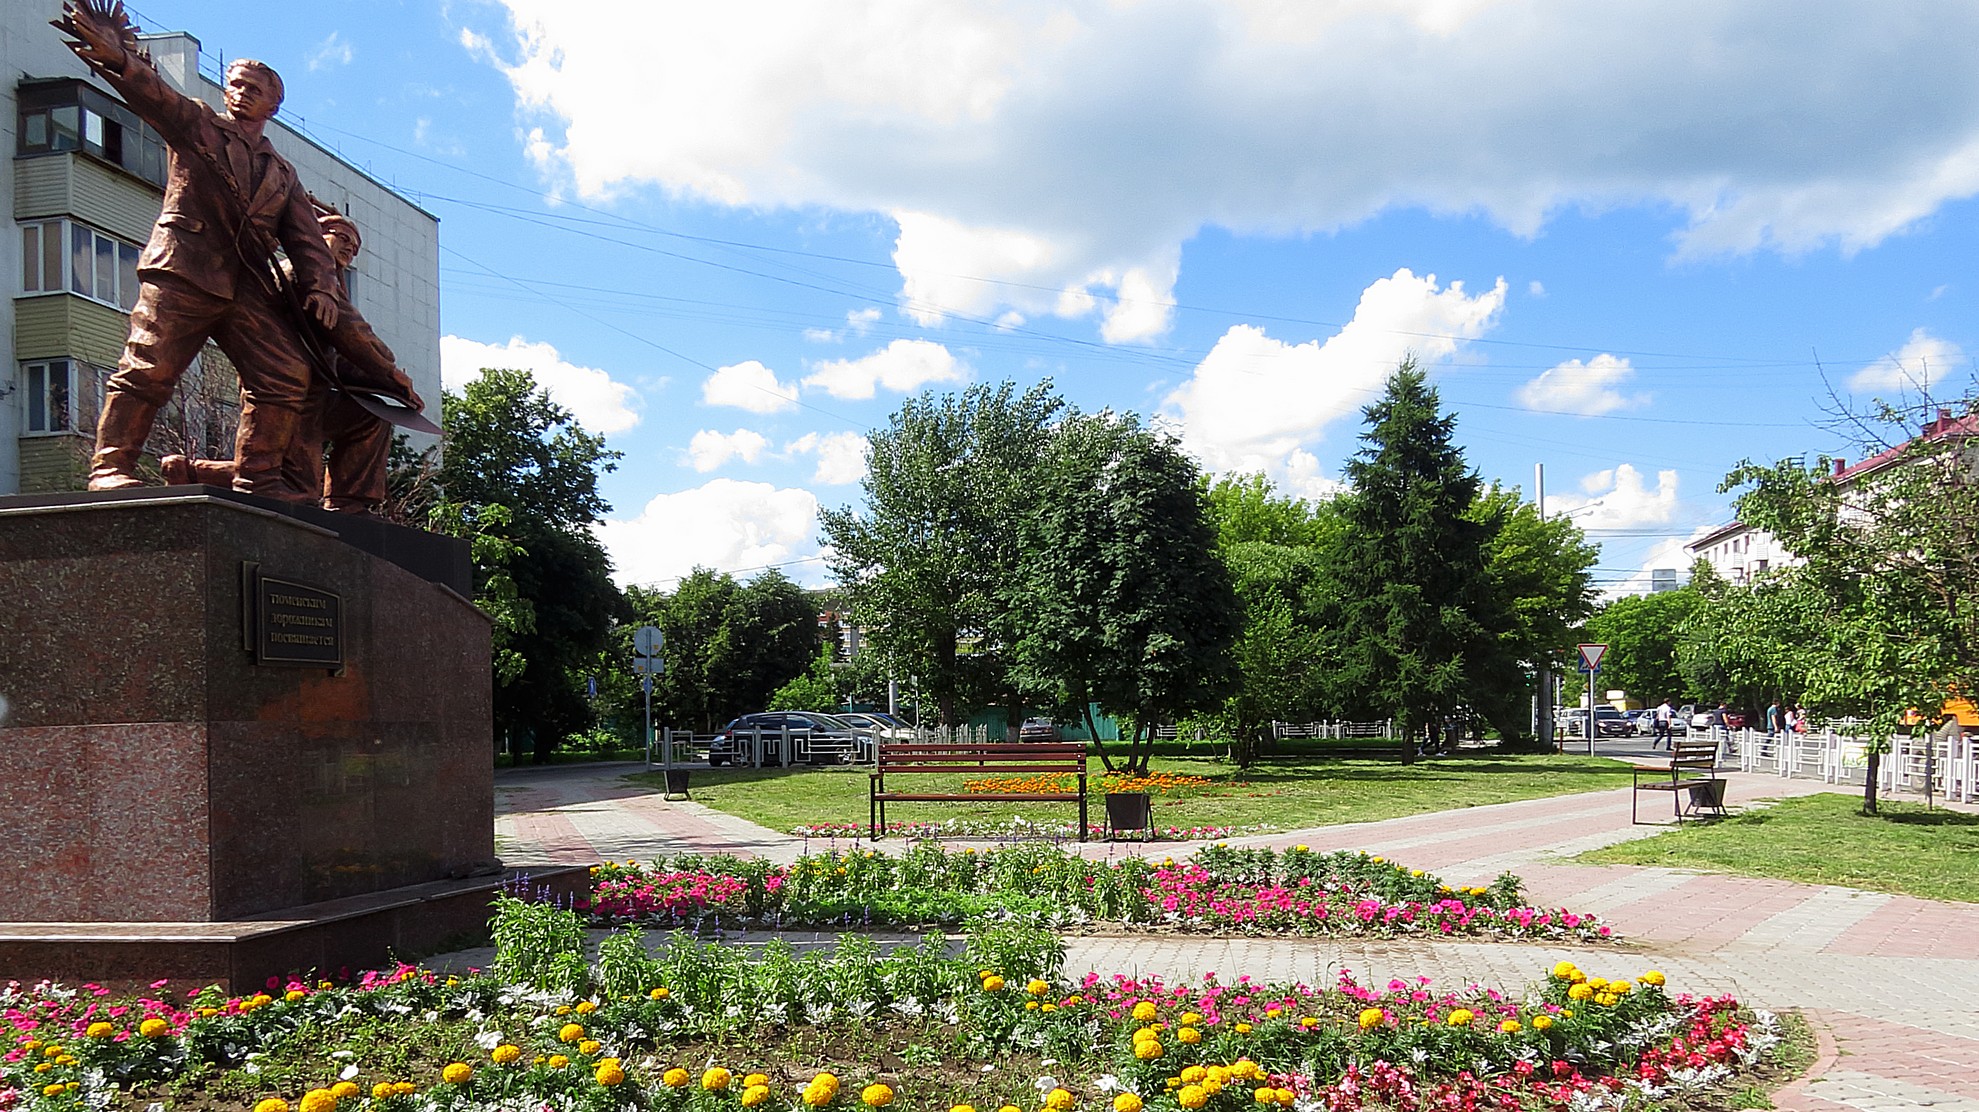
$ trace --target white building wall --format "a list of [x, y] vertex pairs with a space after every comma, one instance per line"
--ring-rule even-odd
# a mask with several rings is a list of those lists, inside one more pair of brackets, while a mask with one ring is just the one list
[[1790, 552], [1769, 532], [1755, 528], [1746, 528], [1709, 538], [1708, 543], [1687, 548], [1693, 558], [1705, 560], [1722, 579], [1735, 584], [1744, 584], [1763, 571], [1802, 564], [1802, 560]]

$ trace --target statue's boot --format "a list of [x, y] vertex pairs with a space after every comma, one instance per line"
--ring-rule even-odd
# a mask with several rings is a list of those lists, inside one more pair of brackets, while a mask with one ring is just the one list
[[171, 485], [195, 484], [231, 489], [236, 473], [235, 463], [231, 460], [215, 460], [172, 454], [161, 458], [159, 466], [164, 480]]
[[239, 427], [232, 488], [237, 491], [285, 501], [315, 502], [319, 494], [298, 489], [285, 478], [283, 470], [284, 459], [301, 423], [301, 415], [297, 409], [263, 404], [250, 404], [243, 407]]
[[144, 482], [136, 473], [137, 463], [152, 427], [158, 408], [128, 392], [112, 391], [107, 394], [98, 424], [96, 440], [87, 486], [90, 491], [118, 490], [143, 486]]

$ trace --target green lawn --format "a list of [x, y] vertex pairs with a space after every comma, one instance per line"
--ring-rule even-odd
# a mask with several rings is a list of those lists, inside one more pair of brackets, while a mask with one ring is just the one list
[[[1501, 755], [1486, 752], [1433, 759], [1405, 767], [1397, 759], [1343, 758], [1307, 753], [1277, 758], [1242, 772], [1222, 761], [1174, 753], [1156, 756], [1154, 771], [1207, 777], [1210, 786], [1154, 798], [1154, 816], [1158, 827], [1264, 827], [1283, 829], [1381, 819], [1493, 803], [1617, 787], [1629, 783], [1628, 767], [1606, 759], [1571, 755]], [[808, 823], [866, 823], [868, 771], [860, 767], [741, 770], [696, 768], [692, 781], [693, 800], [780, 831]], [[889, 822], [943, 821], [957, 818], [997, 822], [1016, 816], [1040, 822], [1075, 818], [1071, 803], [895, 803], [888, 807]], [[888, 785], [960, 793], [964, 776], [919, 775], [890, 780]], [[1097, 760], [1090, 764], [1090, 822], [1105, 819]], [[642, 773], [629, 778], [658, 786], [659, 773]]]
[[1860, 815], [1860, 795], [1824, 793], [1784, 800], [1767, 808], [1583, 854], [1580, 859], [1594, 863], [1665, 866], [1860, 888], [1944, 900], [1979, 902], [1979, 815], [1884, 802], [1878, 817]]

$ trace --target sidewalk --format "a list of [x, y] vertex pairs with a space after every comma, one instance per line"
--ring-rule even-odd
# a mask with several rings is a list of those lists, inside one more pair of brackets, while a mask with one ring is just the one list
[[[1600, 913], [1626, 941], [1612, 948], [1479, 943], [1174, 937], [1068, 939], [1068, 973], [1157, 973], [1173, 980], [1203, 973], [1327, 984], [1342, 967], [1365, 979], [1413, 976], [1515, 987], [1538, 979], [1562, 957], [1611, 976], [1661, 968], [1676, 991], [1733, 993], [1757, 1007], [1804, 1009], [1833, 1047], [1808, 1078], [1775, 1098], [1779, 1107], [1796, 1110], [1928, 1108], [1979, 1111], [1979, 908], [1848, 889], [1650, 868], [1580, 865], [1570, 859], [1579, 852], [1659, 832], [1657, 827], [1631, 826], [1626, 788], [1232, 840], [1231, 844], [1368, 850], [1440, 874], [1453, 883], [1487, 883], [1506, 869], [1523, 876], [1534, 903]], [[637, 764], [504, 770], [496, 778], [498, 851], [510, 864], [639, 859], [681, 852], [733, 852], [789, 862], [805, 850], [804, 841], [621, 781]], [[1819, 783], [1733, 772], [1727, 796], [1735, 803], [1825, 790]], [[1087, 843], [1081, 850], [1096, 857], [1137, 852], [1133, 844]], [[1163, 843], [1158, 852], [1180, 856], [1185, 845]]]

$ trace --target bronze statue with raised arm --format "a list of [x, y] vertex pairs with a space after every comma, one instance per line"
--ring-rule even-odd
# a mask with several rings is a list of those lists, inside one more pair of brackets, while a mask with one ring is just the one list
[[[275, 151], [264, 132], [284, 97], [282, 79], [266, 64], [241, 58], [228, 65], [223, 114], [168, 87], [141, 49], [121, 0], [69, 0], [54, 26], [73, 38], [66, 44], [168, 143], [168, 168], [163, 209], [138, 263], [139, 290], [126, 347], [106, 390], [88, 484], [95, 491], [142, 485], [135, 467], [155, 417], [204, 343], [210, 338], [232, 359], [241, 380], [243, 404], [236, 444], [234, 489], [253, 494], [298, 497], [282, 477], [284, 455], [296, 437], [312, 382], [312, 359], [302, 327], [335, 328], [340, 314], [336, 267], [295, 169]], [[274, 259], [277, 246], [291, 265], [288, 287]]]

